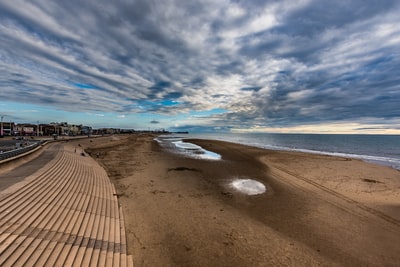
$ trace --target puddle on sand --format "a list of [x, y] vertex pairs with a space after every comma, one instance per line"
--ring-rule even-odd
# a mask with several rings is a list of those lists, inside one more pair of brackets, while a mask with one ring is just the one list
[[209, 160], [220, 160], [222, 156], [218, 154], [204, 149], [200, 146], [191, 143], [180, 141], [175, 141], [173, 143], [179, 151], [190, 157], [195, 158]]
[[264, 184], [255, 180], [251, 179], [234, 179], [230, 184], [231, 187], [245, 194], [250, 195], [256, 195], [261, 194], [266, 192], [266, 188]]
[[205, 149], [200, 146], [187, 142], [182, 141], [183, 137], [172, 136], [164, 137], [166, 136], [161, 136], [155, 139], [161, 146], [173, 152], [187, 156], [192, 158], [206, 160], [221, 160], [221, 155]]

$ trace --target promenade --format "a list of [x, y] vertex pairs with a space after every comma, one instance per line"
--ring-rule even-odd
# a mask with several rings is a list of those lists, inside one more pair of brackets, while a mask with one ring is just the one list
[[[133, 266], [132, 256], [127, 255], [126, 237], [123, 216], [114, 186], [110, 181], [105, 171], [90, 157], [81, 155], [81, 151], [75, 151], [75, 147], [66, 143], [61, 143], [53, 146], [52, 159], [28, 176], [14, 184], [0, 191], [0, 266]], [[0, 175], [5, 177], [8, 173]]]

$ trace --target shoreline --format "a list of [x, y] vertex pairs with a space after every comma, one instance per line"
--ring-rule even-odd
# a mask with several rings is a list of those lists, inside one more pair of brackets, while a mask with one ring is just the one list
[[[263, 139], [257, 139], [253, 140], [246, 135], [242, 137], [233, 135], [233, 136], [228, 135], [223, 138], [219, 138], [212, 135], [207, 137], [207, 133], [204, 137], [201, 135], [195, 135], [191, 137], [182, 137], [183, 140], [194, 139], [203, 139], [228, 142], [248, 146], [269, 150], [287, 152], [295, 152], [308, 153], [322, 155], [326, 155], [338, 157], [343, 157], [362, 160], [366, 162], [390, 167], [397, 170], [400, 170], [400, 156], [397, 152], [397, 157], [390, 156], [390, 154], [380, 152], [376, 154], [376, 150], [368, 151], [364, 151], [364, 154], [356, 150], [351, 151], [346, 149], [346, 145], [340, 145], [339, 152], [334, 149], [317, 150], [314, 148], [308, 147], [303, 144], [293, 143], [291, 145], [280, 145], [278, 144], [272, 145], [275, 141], [273, 139], [266, 143]], [[376, 137], [374, 138], [383, 137], [381, 138], [390, 137], [392, 138], [400, 136], [396, 135], [343, 135], [337, 134], [331, 135], [315, 134], [316, 137], [326, 136], [341, 137], [345, 136], [358, 137]], [[308, 136], [313, 134], [266, 134], [266, 139], [271, 135], [281, 135], [285, 136], [300, 135]], [[318, 141], [316, 146], [321, 146], [322, 142]], [[357, 138], [353, 141], [361, 142]], [[307, 138], [305, 138], [304, 142], [308, 142]], [[290, 144], [292, 140], [287, 140]], [[391, 146], [390, 149], [394, 150]], [[380, 145], [378, 149], [381, 149]]]
[[[166, 266], [187, 265], [194, 266], [295, 265], [299, 266], [320, 265], [334, 266], [339, 265], [394, 265], [400, 261], [400, 248], [392, 246], [400, 241], [400, 172], [388, 167], [367, 163], [359, 160], [296, 152], [274, 151], [214, 140], [190, 140], [195, 144], [222, 155], [222, 160], [212, 161], [187, 158], [165, 151], [153, 140], [154, 136], [139, 135], [122, 137], [100, 144], [95, 142], [85, 145], [90, 153], [105, 169], [116, 186], [125, 217], [128, 241], [128, 249], [133, 256], [135, 265], [146, 266]], [[267, 193], [251, 196], [241, 193], [228, 185], [236, 177], [250, 178], [263, 183]]]

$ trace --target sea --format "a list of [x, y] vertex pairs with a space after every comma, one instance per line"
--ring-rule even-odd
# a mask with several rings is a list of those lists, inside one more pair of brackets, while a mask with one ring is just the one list
[[248, 145], [261, 148], [286, 151], [295, 151], [353, 158], [388, 166], [400, 170], [400, 135], [361, 135], [339, 134], [292, 134], [270, 133], [192, 133], [190, 134], [175, 135], [168, 137], [178, 146], [183, 147], [182, 141], [187, 146], [189, 145], [184, 141], [191, 138], [200, 139], [219, 140]]

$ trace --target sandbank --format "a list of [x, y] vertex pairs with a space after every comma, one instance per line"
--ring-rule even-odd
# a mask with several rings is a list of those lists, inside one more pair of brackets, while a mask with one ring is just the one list
[[[393, 169], [352, 159], [302, 153], [273, 151], [219, 141], [201, 140], [190, 140], [195, 144], [221, 155], [221, 160], [203, 160], [188, 158], [163, 150], [151, 135], [112, 136], [101, 141], [80, 141], [80, 145], [102, 165], [117, 188], [120, 202], [124, 212], [129, 254], [133, 255], [135, 266], [279, 266], [283, 265], [300, 266], [397, 266], [400, 260], [400, 172]], [[236, 179], [251, 179], [263, 184], [266, 189], [264, 193], [252, 195], [246, 194], [229, 185]]]

